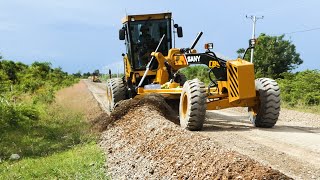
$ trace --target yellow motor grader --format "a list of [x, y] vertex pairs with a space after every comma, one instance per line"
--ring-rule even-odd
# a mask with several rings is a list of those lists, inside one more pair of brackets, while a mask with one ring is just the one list
[[[274, 126], [278, 119], [280, 108], [280, 91], [278, 85], [274, 80], [267, 78], [254, 79], [254, 65], [240, 58], [233, 60], [225, 60], [217, 57], [215, 53], [211, 51], [212, 47], [212, 43], [205, 44], [205, 52], [199, 53], [194, 49], [203, 32], [199, 32], [195, 40], [189, 48], [174, 48], [175, 36], [183, 37], [182, 27], [174, 23], [171, 13], [163, 13], [159, 14], [128, 15], [122, 20], [123, 26], [119, 31], [119, 40], [125, 40], [127, 53], [123, 54], [124, 68], [124, 78], [113, 78], [107, 81], [107, 95], [109, 110], [112, 111], [116, 104], [122, 100], [133, 98], [138, 98], [151, 93], [155, 93], [160, 94], [166, 98], [176, 100], [179, 105], [179, 115], [181, 127], [191, 130], [201, 130], [205, 119], [206, 110], [217, 110], [232, 107], [248, 107], [250, 121], [257, 127], [270, 128]], [[202, 64], [209, 67], [208, 75], [210, 79], [210, 83], [207, 87], [199, 79], [187, 80], [179, 70], [193, 64]], [[246, 52], [250, 49], [254, 47], [255, 41], [251, 39], [249, 47]]]
[[100, 74], [99, 70], [95, 70], [92, 74], [92, 82], [101, 83], [100, 77], [99, 79]]

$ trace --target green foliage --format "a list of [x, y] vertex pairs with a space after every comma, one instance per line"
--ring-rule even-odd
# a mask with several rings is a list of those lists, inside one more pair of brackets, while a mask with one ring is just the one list
[[91, 77], [91, 73], [89, 72], [85, 73], [83, 73], [82, 75], [82, 79], [83, 78], [87, 79], [90, 75]]
[[[62, 104], [55, 103], [51, 104], [38, 102], [29, 106], [25, 101], [22, 105], [13, 105], [6, 102], [1, 102], [1, 109], [5, 112], [7, 108], [9, 113], [6, 113], [9, 118], [15, 117], [20, 120], [16, 126], [8, 125], [4, 126], [0, 121], [0, 157], [2, 161], [0, 164], [0, 179], [79, 179], [88, 179], [93, 178], [102, 179], [106, 179], [103, 166], [104, 162], [104, 158], [101, 151], [95, 143], [98, 135], [91, 132], [89, 123], [85, 118], [83, 114], [78, 111], [69, 109]], [[9, 161], [8, 158], [13, 152], [19, 154], [23, 159], [19, 161]], [[6, 120], [12, 123], [8, 118], [1, 117], [0, 120]], [[31, 118], [28, 120], [21, 120], [24, 118]], [[5, 103], [5, 108], [2, 107]]]
[[[55, 103], [55, 92], [60, 89], [78, 82], [78, 78], [65, 72], [60, 68], [52, 68], [50, 63], [44, 62], [35, 62], [29, 66], [22, 63], [4, 60], [0, 62], [0, 160], [0, 179], [88, 179], [92, 178], [97, 179], [108, 179], [105, 175], [103, 166], [104, 162], [103, 155], [95, 143], [97, 136], [90, 131], [90, 125], [85, 119], [84, 115], [79, 112], [75, 112], [61, 105]], [[19, 154], [23, 160], [15, 161], [8, 160], [10, 155], [15, 153]]]
[[2, 93], [6, 92], [10, 90], [10, 86], [11, 82], [10, 82], [9, 78], [5, 72], [5, 70], [4, 72], [1, 68], [0, 71], [0, 93]]
[[[55, 91], [63, 87], [70, 86], [79, 80], [63, 72], [61, 68], [51, 68], [51, 64], [47, 62], [35, 62], [29, 66], [19, 62], [15, 62], [6, 60], [2, 60], [0, 63], [0, 94], [1, 92], [0, 101], [0, 113], [1, 111], [0, 120], [0, 127], [9, 126], [16, 126], [24, 122], [30, 122], [38, 119], [38, 115], [39, 113], [35, 105], [43, 103], [48, 104], [54, 102], [54, 95]], [[32, 98], [32, 104], [30, 101]]]
[[[296, 46], [289, 41], [284, 39], [284, 35], [278, 36], [269, 36], [265, 34], [261, 34], [258, 38], [254, 53], [254, 59], [255, 71], [256, 77], [269, 77], [274, 79], [279, 78], [283, 78], [282, 73], [289, 72], [294, 69], [299, 65], [303, 63], [303, 61], [300, 57], [300, 54], [296, 52]], [[250, 57], [251, 51], [246, 53], [245, 59], [249, 61]], [[243, 48], [236, 51], [239, 55], [243, 54], [245, 50]]]
[[82, 76], [80, 71], [78, 71], [78, 72], [73, 74], [73, 76], [77, 78], [81, 78]]
[[282, 100], [286, 102], [288, 105], [292, 107], [297, 106], [319, 106], [320, 104], [320, 71], [318, 70], [308, 70], [300, 72], [294, 74], [290, 73], [283, 73], [284, 79], [279, 79], [278, 82], [280, 86], [281, 92], [281, 96]]
[[22, 160], [18, 162], [5, 162], [0, 165], [0, 179], [111, 179], [105, 176], [104, 167], [104, 158], [103, 154], [98, 146], [93, 143], [80, 146], [76, 146], [71, 149], [64, 152], [56, 153], [46, 157], [40, 158], [27, 158]]
[[49, 104], [53, 103], [55, 99], [54, 88], [49, 86], [45, 87], [47, 88], [43, 88], [39, 89], [36, 91], [34, 96], [33, 97], [33, 102], [34, 104], [41, 103]]
[[209, 81], [209, 76], [208, 72], [209, 68], [207, 66], [201, 65], [193, 65], [195, 66], [191, 66], [184, 68], [181, 70], [179, 71], [182, 73], [185, 75], [186, 75], [187, 79], [189, 80], [197, 78], [201, 81], [205, 83], [205, 84], [209, 84], [210, 80]]
[[7, 127], [16, 127], [19, 125], [26, 124], [30, 124], [35, 121], [39, 119], [39, 113], [36, 108], [28, 104], [17, 104], [19, 105], [12, 104], [7, 101], [1, 98], [0, 103], [0, 128], [3, 129]]
[[[56, 105], [45, 105], [36, 107], [38, 111], [31, 111], [28, 107], [20, 109], [25, 116], [31, 118], [38, 120], [27, 123], [25, 121], [17, 127], [9, 126], [10, 127], [1, 128], [0, 137], [0, 148], [1, 146], [0, 156], [3, 160], [7, 158], [13, 153], [17, 153], [23, 157], [30, 157], [45, 156], [57, 152], [63, 151], [73, 146], [93, 141], [95, 140], [95, 136], [89, 133], [90, 125], [85, 120], [84, 116], [78, 112], [68, 111], [63, 107]], [[22, 114], [15, 119], [21, 119]]]

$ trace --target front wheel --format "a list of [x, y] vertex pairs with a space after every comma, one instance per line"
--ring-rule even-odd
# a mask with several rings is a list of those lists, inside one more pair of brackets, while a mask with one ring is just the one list
[[255, 86], [257, 94], [259, 98], [259, 102], [256, 106], [248, 108], [249, 114], [249, 118], [255, 127], [268, 128], [269, 128], [273, 127], [276, 123], [278, 119], [280, 111], [280, 89], [276, 81], [268, 78], [260, 78], [255, 80]]
[[193, 80], [189, 80], [184, 83], [180, 99], [179, 113], [180, 123], [181, 127], [194, 131], [202, 129], [205, 118], [206, 109], [207, 105], [206, 102], [207, 98], [204, 83], [198, 80], [199, 79], [195, 79]]

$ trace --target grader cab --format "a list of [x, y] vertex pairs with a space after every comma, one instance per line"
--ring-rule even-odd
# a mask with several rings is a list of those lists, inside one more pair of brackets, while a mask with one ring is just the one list
[[[110, 79], [107, 83], [107, 94], [109, 110], [112, 111], [116, 104], [122, 100], [132, 98], [137, 98], [152, 93], [160, 94], [166, 98], [171, 99], [176, 99], [179, 104], [179, 113], [180, 125], [185, 128], [191, 130], [201, 130], [205, 119], [206, 110], [217, 110], [232, 107], [248, 107], [250, 121], [257, 127], [264, 127], [269, 128], [274, 126], [278, 119], [280, 108], [280, 91], [278, 85], [274, 80], [266, 78], [254, 79], [254, 65], [240, 58], [233, 60], [225, 60], [217, 57], [213, 51], [211, 42], [205, 45], [205, 52], [199, 53], [194, 49], [199, 39], [201, 38], [202, 32], [198, 34], [195, 40], [189, 48], [174, 48], [175, 32], [179, 38], [183, 36], [182, 29], [179, 25], [173, 23], [171, 12], [160, 14], [131, 15], [126, 16], [123, 20], [123, 27], [119, 32], [119, 40], [125, 40], [127, 52], [123, 55], [124, 67], [124, 77]], [[192, 64], [202, 64], [208, 66], [209, 70], [208, 75], [211, 82], [206, 86], [199, 79], [187, 80], [179, 70]], [[254, 48], [254, 43], [251, 43], [248, 49]]]

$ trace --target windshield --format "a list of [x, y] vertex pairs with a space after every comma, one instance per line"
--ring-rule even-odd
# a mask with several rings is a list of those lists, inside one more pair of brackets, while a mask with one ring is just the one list
[[130, 32], [130, 36], [131, 48], [133, 64], [135, 69], [144, 69], [147, 64], [151, 58], [151, 52], [155, 51], [156, 48], [163, 34], [167, 35], [159, 49], [158, 52], [161, 52], [165, 57], [167, 54], [169, 49], [172, 47], [171, 42], [171, 23], [170, 19], [165, 19], [163, 20], [156, 20], [136, 21], [130, 22], [129, 28]]

